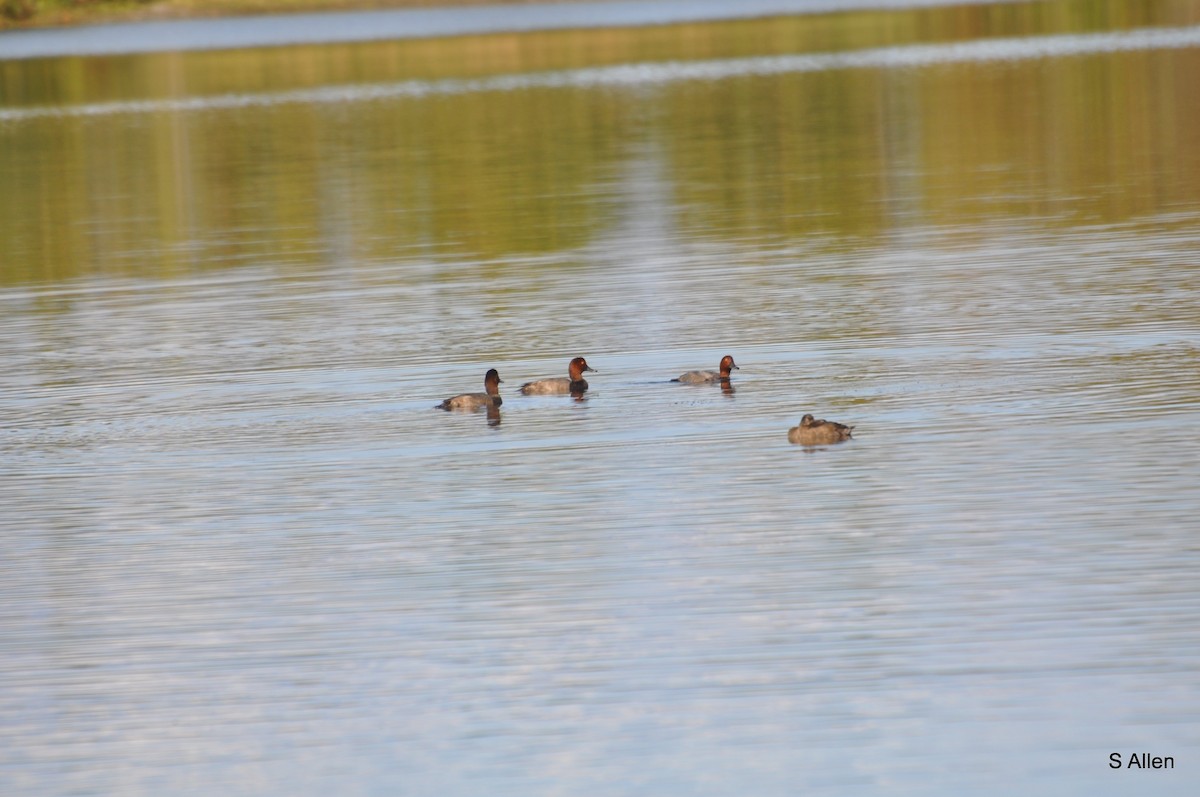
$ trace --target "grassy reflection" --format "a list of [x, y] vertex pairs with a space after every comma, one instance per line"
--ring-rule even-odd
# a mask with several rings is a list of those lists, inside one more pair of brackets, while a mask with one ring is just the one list
[[16, 116], [0, 123], [0, 209], [9, 230], [0, 242], [0, 278], [6, 283], [64, 279], [95, 273], [159, 276], [251, 262], [310, 264], [399, 257], [414, 250], [489, 261], [518, 253], [551, 253], [586, 246], [612, 225], [615, 209], [632, 204], [620, 176], [649, 149], [661, 162], [654, 174], [684, 236], [868, 239], [914, 223], [965, 230], [1000, 217], [1043, 218], [1047, 224], [1126, 220], [1165, 211], [1195, 211], [1200, 201], [1200, 109], [1184, 76], [1198, 74], [1200, 55], [1194, 49], [1093, 55], [1002, 63], [958, 63], [914, 69], [854, 68], [598, 88], [532, 85], [510, 90], [454, 91], [353, 102], [304, 102], [191, 109], [162, 106], [116, 112], [102, 103], [270, 92], [312, 87], [546, 72], [610, 64], [702, 60], [1139, 26], [1194, 24], [1192, 4], [1043, 3], [847, 14], [632, 30], [585, 31], [251, 51], [0, 63], [1, 108], [100, 104], [98, 114]]

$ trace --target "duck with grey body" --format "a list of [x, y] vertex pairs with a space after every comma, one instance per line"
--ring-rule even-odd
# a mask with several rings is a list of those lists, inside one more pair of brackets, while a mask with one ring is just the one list
[[570, 361], [568, 368], [569, 376], [550, 378], [528, 382], [519, 387], [519, 392], [524, 395], [578, 395], [588, 390], [590, 384], [582, 377], [585, 371], [595, 372], [597, 370], [590, 367], [584, 357], [576, 357]]
[[720, 361], [718, 371], [702, 370], [689, 371], [670, 381], [688, 384], [698, 384], [718, 382], [727, 382], [730, 378], [731, 370], [739, 370], [732, 355], [725, 355]]
[[485, 392], [461, 394], [445, 400], [435, 407], [445, 410], [462, 410], [495, 409], [501, 407], [502, 399], [499, 393], [499, 386], [502, 382], [497, 370], [493, 368], [488, 370], [484, 379]]

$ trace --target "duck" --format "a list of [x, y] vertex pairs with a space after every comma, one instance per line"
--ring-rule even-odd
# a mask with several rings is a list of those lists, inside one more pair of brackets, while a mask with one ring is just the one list
[[691, 384], [696, 384], [718, 382], [728, 382], [731, 370], [740, 370], [732, 356], [727, 354], [720, 361], [718, 371], [700, 370], [689, 371], [670, 381]]
[[585, 371], [597, 371], [588, 365], [584, 357], [575, 357], [570, 362], [568, 367], [569, 377], [556, 377], [528, 382], [519, 387], [519, 392], [524, 395], [548, 395], [579, 394], [588, 390], [589, 384], [582, 376]]
[[467, 393], [448, 398], [435, 407], [445, 410], [461, 410], [498, 409], [502, 403], [502, 399], [499, 393], [499, 385], [502, 381], [496, 368], [492, 368], [487, 371], [484, 378], [485, 393]]
[[807, 446], [822, 445], [840, 442], [851, 438], [851, 433], [854, 427], [831, 421], [815, 419], [812, 414], [805, 414], [800, 421], [800, 425], [789, 429], [788, 438], [790, 442]]

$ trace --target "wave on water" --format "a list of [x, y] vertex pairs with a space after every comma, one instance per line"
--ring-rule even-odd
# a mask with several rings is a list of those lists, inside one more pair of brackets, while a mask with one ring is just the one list
[[843, 52], [783, 55], [686, 62], [678, 61], [630, 64], [556, 71], [500, 75], [473, 79], [414, 80], [380, 84], [346, 85], [263, 93], [238, 93], [199, 97], [122, 101], [61, 106], [0, 109], [0, 121], [12, 122], [41, 117], [214, 111], [259, 106], [366, 102], [445, 95], [552, 88], [640, 88], [689, 81], [713, 81], [752, 76], [853, 69], [908, 69], [958, 63], [1031, 60], [1128, 51], [1194, 48], [1200, 45], [1200, 26], [1181, 28], [1152, 28], [1115, 32], [990, 39], [949, 43], [904, 45]]

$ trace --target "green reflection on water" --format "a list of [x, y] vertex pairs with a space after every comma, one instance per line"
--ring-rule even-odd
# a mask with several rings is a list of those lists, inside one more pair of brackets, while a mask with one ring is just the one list
[[[1196, 5], [1165, 1], [1146, 3], [1031, 3], [830, 15], [628, 30], [596, 30], [263, 50], [0, 62], [0, 106], [10, 109], [89, 105], [99, 113], [21, 116], [0, 122], [0, 207], [7, 229], [0, 243], [0, 278], [6, 284], [67, 279], [94, 273], [162, 276], [250, 263], [307, 264], [393, 259], [414, 253], [480, 260], [573, 250], [598, 240], [649, 179], [684, 238], [870, 240], [911, 225], [936, 225], [970, 234], [975, 227], [1006, 218], [1041, 219], [1048, 225], [1122, 221], [1171, 212], [1195, 212], [1200, 196], [1200, 106], [1191, 100], [1188, 76], [1200, 74], [1200, 53], [1194, 48], [896, 68], [835, 68], [621, 86], [527, 84], [481, 91], [462, 81], [497, 75], [548, 74], [600, 66], [712, 60], [1198, 23]], [[363, 100], [238, 105], [227, 98], [322, 87], [393, 83], [415, 81], [434, 92]], [[213, 107], [183, 108], [161, 101], [195, 97], [226, 98]], [[160, 104], [114, 112], [111, 103], [148, 101]], [[644, 181], [628, 179], [646, 166]]]

